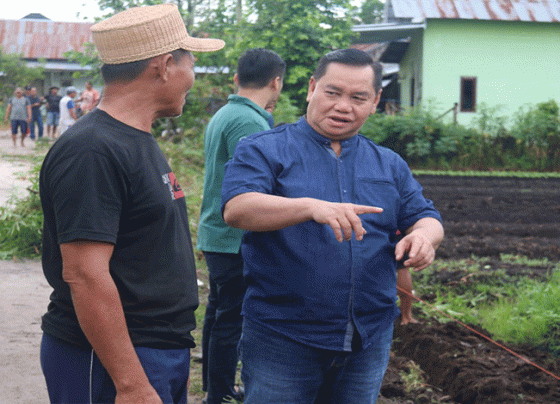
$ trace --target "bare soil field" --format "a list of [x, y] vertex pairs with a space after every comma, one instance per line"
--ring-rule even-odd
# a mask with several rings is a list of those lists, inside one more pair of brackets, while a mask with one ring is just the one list
[[[382, 390], [381, 403], [410, 403], [417, 404], [440, 403], [482, 404], [515, 403], [560, 404], [560, 381], [454, 322], [442, 324], [434, 320], [420, 324], [396, 325], [392, 357]], [[537, 258], [547, 257], [553, 262], [560, 262], [560, 179], [538, 179], [418, 176], [427, 197], [432, 200], [443, 216], [446, 236], [438, 252], [438, 260], [468, 258], [474, 255], [485, 258], [484, 269], [490, 272], [499, 266], [508, 272], [534, 277], [543, 276], [553, 265], [529, 269], [521, 265], [500, 263], [497, 258], [502, 254], [514, 254]], [[560, 377], [560, 358], [551, 356], [533, 348], [507, 345], [511, 350]], [[407, 393], [399, 373], [407, 369], [410, 359], [420, 365], [428, 383]], [[465, 274], [443, 270], [438, 275], [441, 283], [457, 284]], [[421, 290], [418, 297], [429, 300], [430, 296], [422, 296]]]

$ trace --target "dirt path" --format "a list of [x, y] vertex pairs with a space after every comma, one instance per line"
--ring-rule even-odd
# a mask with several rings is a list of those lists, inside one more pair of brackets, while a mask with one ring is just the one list
[[31, 141], [28, 138], [25, 143], [27, 147], [21, 147], [18, 139], [18, 145], [14, 148], [11, 136], [8, 131], [0, 131], [0, 205], [4, 206], [10, 196], [15, 195], [20, 196], [24, 196], [26, 191], [25, 188], [30, 184], [26, 179], [26, 175], [31, 167], [31, 163], [25, 158], [36, 153], [35, 146], [35, 142]]
[[[44, 380], [39, 363], [39, 349], [41, 334], [40, 319], [46, 307], [51, 289], [44, 278], [39, 260], [29, 260], [20, 262], [0, 261], [0, 347], [0, 403], [13, 404], [44, 404], [49, 402]], [[21, 197], [26, 195], [26, 188], [29, 184], [27, 174], [32, 165], [27, 158], [36, 152], [35, 143], [27, 139], [25, 149], [19, 144], [14, 148], [10, 134], [6, 131], [0, 131], [0, 205], [5, 206], [12, 194]]]
[[2, 308], [0, 312], [0, 367], [0, 403], [13, 404], [44, 404], [49, 402], [44, 380], [39, 363], [39, 346], [42, 333], [40, 329], [40, 319], [46, 307], [51, 289], [43, 276], [40, 261], [36, 260], [19, 262], [0, 261], [0, 304]]

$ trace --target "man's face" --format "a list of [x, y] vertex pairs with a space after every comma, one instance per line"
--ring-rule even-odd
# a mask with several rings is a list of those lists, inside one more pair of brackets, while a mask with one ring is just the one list
[[55, 96], [57, 95], [58, 91], [59, 90], [55, 88], [51, 90], [51, 94]]
[[170, 63], [168, 72], [169, 74], [169, 80], [166, 89], [167, 92], [165, 105], [160, 114], [161, 117], [181, 116], [182, 111], [188, 91], [192, 88], [195, 78], [194, 71], [194, 67], [196, 59], [193, 55], [189, 53], [182, 57], [178, 62], [172, 61]]
[[371, 66], [351, 66], [338, 63], [330, 63], [327, 68], [325, 74], [317, 81], [313, 76], [310, 80], [307, 98], [308, 103], [307, 114], [307, 120], [311, 127], [320, 134], [334, 141], [338, 141], [355, 136], [370, 114], [374, 113], [379, 102], [381, 91], [375, 94], [374, 85], [374, 73]]
[[37, 92], [36, 88], [32, 88], [30, 91], [30, 95], [34, 97], [37, 95]]

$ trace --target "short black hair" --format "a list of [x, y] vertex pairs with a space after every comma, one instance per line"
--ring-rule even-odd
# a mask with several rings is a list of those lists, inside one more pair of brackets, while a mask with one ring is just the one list
[[256, 48], [245, 51], [238, 60], [237, 71], [239, 87], [260, 89], [268, 85], [271, 81], [277, 77], [283, 78], [286, 70], [286, 63], [280, 56], [271, 50], [260, 48]]
[[346, 65], [359, 67], [366, 66], [371, 66], [374, 73], [374, 87], [376, 95], [381, 90], [382, 86], [382, 66], [380, 62], [376, 61], [366, 52], [352, 48], [341, 49], [330, 52], [322, 57], [319, 61], [313, 76], [317, 80], [318, 80], [325, 75], [328, 65], [332, 63], [338, 63]]
[[[124, 82], [130, 82], [138, 77], [147, 69], [149, 62], [152, 58], [150, 58], [137, 61], [118, 64], [103, 64], [101, 68], [101, 73], [105, 83]], [[175, 62], [179, 62], [184, 57], [190, 53], [189, 51], [182, 49], [177, 49], [177, 50], [170, 52]]]

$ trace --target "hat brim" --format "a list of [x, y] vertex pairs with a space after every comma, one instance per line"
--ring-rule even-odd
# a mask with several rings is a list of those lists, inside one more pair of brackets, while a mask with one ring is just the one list
[[185, 50], [197, 52], [209, 52], [216, 51], [221, 49], [225, 46], [225, 42], [221, 39], [207, 38], [198, 38], [188, 36], [180, 45], [180, 47]]

